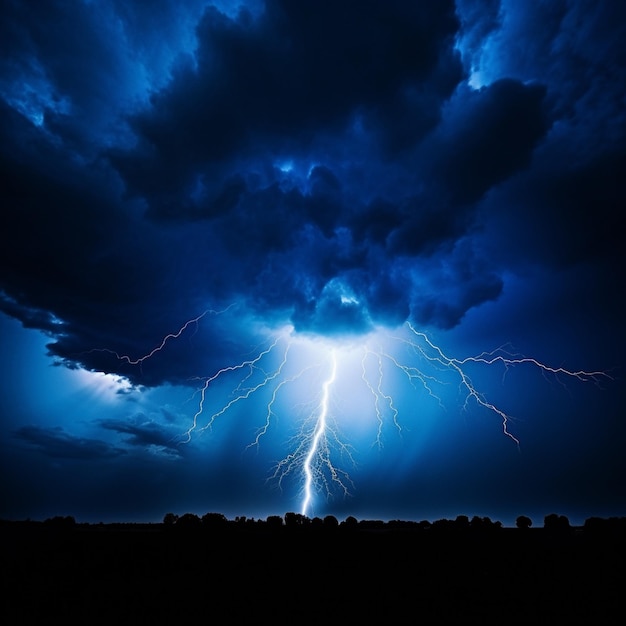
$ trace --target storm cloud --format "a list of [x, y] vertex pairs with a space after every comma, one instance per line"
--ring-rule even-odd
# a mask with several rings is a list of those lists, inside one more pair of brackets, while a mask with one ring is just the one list
[[[0, 155], [4, 181], [1, 246], [3, 310], [51, 335], [50, 352], [66, 363], [138, 376], [100, 348], [134, 356], [203, 311], [237, 305], [227, 346], [219, 326], [199, 337], [216, 357], [254, 342], [255, 328], [293, 325], [296, 331], [327, 335], [368, 333], [373, 327], [394, 327], [408, 320], [443, 330], [458, 325], [469, 310], [501, 296], [507, 273], [527, 263], [601, 262], [617, 233], [611, 222], [624, 192], [619, 138], [624, 136], [624, 111], [615, 105], [619, 86], [609, 80], [624, 68], [618, 46], [590, 47], [599, 35], [617, 43], [615, 7], [557, 3], [545, 17], [545, 28], [521, 56], [513, 53], [512, 42], [529, 28], [534, 15], [514, 2], [345, 3], [274, 0], [233, 9], [190, 2], [175, 9], [165, 2], [147, 12], [119, 3], [33, 6], [12, 2], [3, 9], [2, 147]], [[192, 349], [142, 380], [142, 384], [184, 380], [197, 365]], [[605, 151], [579, 144], [611, 127]], [[605, 197], [597, 209], [609, 221], [587, 217], [590, 198]], [[588, 116], [594, 106], [602, 106], [603, 116]], [[566, 214], [580, 216], [559, 227]], [[574, 140], [564, 130], [575, 127], [578, 131]]]
[[[613, 384], [626, 350], [622, 212], [626, 202], [626, 10], [620, 2], [492, 0], [284, 0], [26, 1], [8, 0], [0, 7], [0, 332], [4, 361], [0, 401], [6, 510], [56, 512], [55, 498], [94, 514], [163, 515], [162, 507], [214, 507], [277, 512], [285, 497], [259, 489], [259, 476], [286, 454], [282, 441], [258, 439], [271, 425], [288, 441], [316, 400], [331, 346], [346, 346], [343, 384], [332, 406], [357, 441], [373, 423], [391, 458], [371, 452], [355, 472], [365, 486], [350, 504], [334, 502], [332, 512], [421, 512], [427, 502], [433, 515], [468, 503], [478, 512], [565, 502], [576, 512], [584, 485], [587, 510], [613, 511], [624, 503], [623, 476], [623, 394], [557, 396], [561, 383], [533, 392], [534, 375], [518, 362], [503, 373], [520, 381], [505, 389], [504, 374], [477, 376], [477, 392], [506, 409], [511, 428], [531, 452], [515, 457], [496, 411], [497, 428], [477, 423], [453, 378], [461, 361], [473, 378], [476, 363], [462, 358], [501, 346], [499, 354], [530, 353], [562, 367], [604, 370], [589, 380]], [[435, 369], [426, 375], [402, 364], [411, 361]], [[383, 379], [383, 360], [400, 379]], [[398, 417], [387, 433], [384, 411]], [[355, 345], [365, 350], [361, 361], [351, 360]], [[449, 408], [461, 403], [465, 423]], [[412, 342], [433, 336], [423, 351]], [[384, 352], [392, 339], [397, 356]]]

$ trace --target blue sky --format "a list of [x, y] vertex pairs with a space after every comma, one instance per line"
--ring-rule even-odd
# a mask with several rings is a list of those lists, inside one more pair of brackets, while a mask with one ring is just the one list
[[216, 512], [257, 517], [302, 510], [312, 516], [425, 519], [481, 514], [510, 524], [522, 513], [537, 520], [554, 511], [579, 522], [592, 515], [624, 515], [623, 392], [624, 315], [621, 213], [625, 198], [624, 13], [617, 3], [492, 1], [422, 2], [152, 2], [98, 2], [3, 3], [0, 36], [0, 163], [3, 179], [0, 239], [2, 518], [39, 518], [70, 514], [84, 521], [160, 520], [166, 512]]

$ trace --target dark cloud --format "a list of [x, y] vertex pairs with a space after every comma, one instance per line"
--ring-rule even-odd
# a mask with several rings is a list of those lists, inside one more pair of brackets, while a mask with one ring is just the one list
[[[161, 458], [177, 471], [179, 484], [193, 484], [199, 475], [191, 448], [177, 447], [178, 425], [188, 420], [190, 408], [160, 409], [223, 368], [249, 360], [251, 351], [267, 348], [283, 328], [310, 336], [357, 337], [379, 328], [395, 330], [405, 322], [477, 352], [514, 340], [562, 360], [613, 366], [623, 355], [624, 273], [621, 215], [626, 204], [625, 13], [624, 3], [583, 0], [535, 3], [518, 0], [450, 0], [341, 2], [328, 0], [182, 0], [74, 2], [9, 0], [0, 9], [0, 310], [27, 327], [45, 332], [49, 361], [75, 369], [49, 368], [38, 378], [63, 381], [52, 391], [40, 384], [33, 394], [32, 373], [11, 351], [7, 352], [5, 375], [24, 370], [23, 389], [0, 396], [8, 440], [37, 463], [30, 467], [31, 485], [49, 459], [102, 460], [104, 491], [136, 503], [145, 483], [159, 503], [175, 488], [158, 468]], [[267, 471], [261, 454], [253, 471], [226, 444], [211, 459], [210, 490], [228, 500], [238, 480]], [[77, 424], [61, 429], [30, 425], [47, 412], [19, 399], [46, 398], [48, 392], [62, 400], [80, 416], [83, 437], [72, 434]], [[570, 410], [581, 433], [589, 415], [618, 421], [619, 409], [593, 397]], [[568, 411], [515, 389], [506, 400], [523, 404], [543, 423]], [[133, 384], [130, 396], [113, 395], [82, 369], [126, 377]], [[258, 407], [239, 403], [239, 420], [227, 437], [245, 440]], [[571, 427], [569, 414], [550, 431], [559, 444]], [[463, 460], [467, 432], [448, 421]], [[22, 490], [20, 463], [7, 460], [16, 493]], [[92, 493], [92, 478], [85, 475], [80, 497]], [[422, 448], [418, 452], [405, 463], [417, 468]], [[208, 404], [224, 391], [213, 384]], [[621, 441], [607, 425], [606, 440]], [[586, 432], [566, 443], [592, 440]], [[581, 458], [572, 446], [569, 466]], [[453, 455], [432, 452], [445, 464]], [[400, 494], [415, 494], [415, 480]], [[187, 464], [168, 462], [184, 453]], [[389, 492], [390, 473], [379, 492]], [[528, 475], [518, 467], [520, 485]]]
[[[15, 2], [4, 8], [0, 163], [5, 181], [0, 245], [2, 310], [51, 334], [50, 352], [68, 364], [125, 375], [141, 385], [183, 381], [264, 340], [269, 329], [292, 323], [297, 331], [325, 334], [363, 333], [378, 325], [396, 326], [407, 319], [442, 328], [454, 327], [469, 311], [501, 295], [506, 273], [532, 259], [533, 264], [600, 259], [617, 231], [612, 217], [624, 196], [622, 179], [624, 118], [617, 81], [625, 62], [617, 46], [620, 10], [564, 3], [527, 9], [514, 2], [396, 2], [360, 4], [277, 0], [228, 11], [201, 2], [163, 3], [148, 11], [122, 2], [82, 3], [69, 15], [61, 2], [42, 7]], [[137, 368], [126, 362], [148, 353], [162, 337], [209, 308], [222, 309], [238, 304], [229, 314], [198, 325], [193, 339], [167, 348], [169, 357]], [[600, 202], [605, 221], [580, 217], [592, 201]], [[525, 43], [523, 55], [507, 44], [519, 36]], [[466, 80], [480, 74], [484, 86], [472, 90]], [[544, 19], [539, 33], [529, 36], [538, 14]], [[604, 37], [607, 47], [590, 46]]]
[[62, 135], [67, 146], [80, 150], [91, 149], [90, 143], [103, 140], [104, 125], [111, 119], [108, 107], [112, 101], [111, 94], [115, 92], [122, 97], [132, 94], [134, 77], [124, 61], [122, 50], [115, 44], [123, 34], [110, 6], [95, 7], [79, 2], [70, 12], [60, 1], [41, 4], [14, 2], [3, 3], [3, 25], [2, 30], [4, 97], [10, 104], [35, 123], [49, 128], [53, 133]]
[[526, 85], [510, 79], [502, 79], [477, 91], [462, 88], [449, 103], [445, 122], [423, 148], [426, 176], [435, 178], [439, 186], [438, 196], [453, 206], [468, 204], [478, 201], [490, 189], [516, 172], [530, 164], [533, 151], [539, 141], [544, 138], [548, 128], [547, 116], [542, 107], [546, 89], [541, 85]]
[[[541, 265], [563, 268], [589, 263], [610, 268], [609, 283], [623, 271], [619, 260], [622, 241], [620, 222], [621, 204], [626, 195], [626, 185], [622, 174], [626, 171], [626, 154], [609, 152], [584, 164], [546, 162], [554, 157], [550, 151], [540, 157], [546, 161], [540, 171], [529, 171], [515, 178], [503, 189], [497, 191], [486, 205], [489, 211], [493, 211], [492, 227], [498, 229], [499, 237], [490, 238], [494, 256], [499, 256], [499, 262], [515, 268], [520, 264], [536, 266]], [[507, 216], [500, 216], [502, 202], [507, 202]]]
[[354, 144], [352, 150], [359, 149], [350, 131], [357, 122], [371, 133], [399, 137], [413, 145], [436, 121], [442, 101], [451, 94], [462, 75], [452, 44], [457, 22], [452, 2], [422, 3], [418, 8], [402, 2], [368, 3], [357, 10], [348, 2], [268, 2], [264, 13], [255, 20], [245, 9], [233, 20], [214, 8], [207, 9], [197, 28], [196, 64], [179, 68], [170, 84], [153, 97], [151, 107], [133, 117], [133, 127], [140, 139], [140, 147], [131, 151], [112, 151], [111, 158], [132, 192], [147, 198], [152, 213], [159, 216], [183, 216], [196, 210], [188, 192], [197, 187], [210, 215], [219, 212], [223, 190], [215, 181], [238, 176], [242, 159], [253, 160], [242, 165], [262, 176], [279, 157], [327, 158], [340, 141]]
[[569, 159], [575, 159], [615, 148], [623, 143], [625, 113], [621, 101], [626, 53], [621, 43], [626, 35], [626, 7], [621, 3], [608, 2], [596, 3], [591, 0], [565, 1], [538, 4], [529, 12], [522, 3], [511, 0], [502, 1], [502, 27], [488, 39], [483, 51], [481, 71], [485, 80], [492, 82], [496, 75], [509, 77], [524, 81], [535, 81], [549, 86], [548, 97], [554, 116], [560, 122], [554, 139], [569, 141]]
[[[457, 325], [471, 308], [498, 298], [503, 290], [504, 282], [499, 274], [491, 270], [484, 260], [476, 254], [468, 240], [462, 240], [456, 245], [454, 250], [439, 261], [441, 265], [435, 279], [422, 283], [420, 293], [413, 300], [412, 311], [414, 319], [422, 325], [430, 325], [435, 324], [443, 328], [451, 328]], [[458, 288], [458, 284], [463, 284], [463, 289]]]
[[141, 448], [152, 448], [175, 455], [180, 455], [180, 433], [164, 427], [160, 424], [146, 418], [143, 416], [139, 415], [130, 420], [122, 420], [106, 419], [100, 421], [100, 425], [106, 429], [115, 432], [124, 436], [124, 443]]
[[47, 456], [59, 459], [78, 460], [94, 460], [118, 457], [126, 452], [102, 440], [80, 437], [67, 433], [61, 427], [47, 428], [36, 426], [23, 426], [14, 432], [15, 437], [33, 446]]

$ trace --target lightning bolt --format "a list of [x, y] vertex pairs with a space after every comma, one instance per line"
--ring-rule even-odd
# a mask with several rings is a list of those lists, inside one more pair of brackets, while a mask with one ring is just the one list
[[598, 371], [568, 370], [562, 367], [555, 368], [544, 364], [534, 358], [511, 355], [500, 348], [493, 352], [480, 355], [459, 360], [445, 355], [441, 348], [432, 343], [425, 333], [416, 330], [408, 321], [407, 326], [413, 335], [423, 340], [426, 346], [433, 352], [429, 354], [415, 344], [411, 343], [426, 359], [443, 367], [457, 372], [460, 379], [460, 386], [466, 393], [464, 408], [472, 400], [489, 411], [495, 413], [501, 420], [503, 433], [515, 442], [519, 448], [521, 442], [509, 431], [508, 426], [511, 417], [502, 410], [487, 400], [476, 388], [462, 367], [468, 363], [481, 363], [489, 366], [498, 363], [504, 364], [506, 370], [515, 365], [529, 364], [537, 368], [544, 374], [553, 374], [559, 381], [559, 376], [565, 376], [585, 382], [590, 381], [598, 383], [603, 379], [612, 379], [606, 372]]
[[319, 414], [309, 449], [304, 461], [303, 470], [305, 478], [304, 489], [304, 498], [302, 503], [301, 512], [304, 516], [306, 514], [312, 499], [312, 490], [314, 466], [314, 460], [318, 453], [320, 442], [326, 435], [327, 419], [329, 408], [329, 401], [330, 389], [336, 378], [337, 362], [335, 350], [331, 354], [331, 370], [329, 376], [322, 385], [322, 396], [319, 408]]
[[[271, 479], [277, 481], [279, 488], [288, 476], [295, 474], [302, 476], [302, 495], [301, 512], [304, 516], [310, 508], [313, 500], [313, 492], [316, 488], [330, 495], [335, 486], [347, 497], [353, 485], [348, 473], [340, 469], [334, 460], [335, 454], [348, 461], [351, 465], [355, 464], [351, 448], [343, 440], [331, 415], [330, 409], [332, 388], [337, 376], [338, 362], [337, 350], [331, 348], [328, 359], [331, 363], [323, 362], [314, 367], [307, 367], [296, 374], [297, 378], [317, 370], [324, 372], [319, 398], [308, 411], [300, 429], [294, 440], [293, 451], [276, 464]], [[316, 375], [315, 382], [319, 385], [319, 375]]]
[[[383, 448], [382, 437], [382, 433], [385, 422], [384, 415], [384, 407], [388, 407], [392, 414], [392, 420], [398, 431], [401, 432], [402, 428], [398, 420], [398, 411], [394, 405], [392, 396], [386, 393], [383, 388], [384, 382], [383, 359], [384, 355], [382, 351], [373, 351], [366, 346], [364, 350], [363, 357], [361, 362], [362, 372], [361, 378], [372, 395], [374, 400], [374, 408], [378, 425], [375, 443], [379, 448]], [[376, 384], [373, 383], [370, 376], [367, 371], [366, 362], [369, 357], [373, 357], [376, 364]], [[393, 362], [401, 369], [402, 369], [397, 362]]]
[[280, 341], [280, 336], [266, 349], [262, 351], [252, 359], [244, 361], [236, 365], [223, 368], [210, 377], [206, 378], [201, 390], [201, 398], [198, 410], [194, 415], [191, 427], [186, 431], [184, 442], [188, 443], [191, 439], [192, 432], [197, 429], [198, 418], [203, 414], [206, 393], [211, 383], [231, 372], [236, 372], [240, 370], [249, 370], [247, 374], [236, 389], [237, 394], [217, 411], [211, 415], [207, 423], [199, 431], [210, 430], [216, 419], [223, 415], [237, 403], [248, 398], [267, 385], [281, 374], [283, 368], [287, 361], [287, 355], [289, 348], [289, 343], [285, 350], [283, 358], [278, 368], [272, 374], [266, 374], [260, 382], [248, 388], [241, 387], [252, 374], [259, 369], [260, 361], [274, 350]]
[[[331, 408], [339, 375], [352, 367], [348, 362], [354, 353], [359, 353], [360, 379], [366, 393], [372, 398], [376, 429], [374, 444], [383, 447], [383, 429], [388, 417], [399, 435], [403, 428], [388, 380], [392, 374], [408, 382], [415, 393], [425, 393], [445, 408], [438, 390], [454, 380], [463, 396], [463, 409], [467, 409], [472, 402], [498, 418], [504, 435], [520, 447], [520, 441], [510, 429], [512, 417], [504, 410], [489, 400], [475, 385], [467, 370], [470, 365], [489, 367], [502, 366], [505, 374], [515, 366], [529, 366], [560, 382], [567, 378], [599, 384], [613, 378], [603, 371], [572, 370], [547, 365], [536, 359], [513, 353], [505, 345], [493, 351], [460, 359], [449, 356], [425, 334], [407, 322], [394, 334], [381, 330], [362, 339], [361, 343], [344, 344], [326, 339], [298, 336], [290, 326], [276, 334], [248, 358], [222, 368], [208, 376], [195, 379], [201, 381], [198, 404], [189, 427], [181, 436], [179, 443], [189, 444], [194, 434], [212, 430], [218, 420], [240, 403], [265, 393], [265, 419], [247, 448], [259, 448], [261, 441], [268, 433], [279, 409], [279, 397], [291, 386], [305, 389], [315, 400], [309, 403], [299, 429], [291, 441], [291, 451], [276, 464], [268, 479], [274, 481], [280, 489], [288, 478], [298, 477], [301, 487], [301, 514], [306, 515], [312, 508], [315, 491], [325, 492], [329, 496], [337, 489], [347, 497], [354, 486], [349, 475], [338, 462], [356, 465], [351, 446], [344, 441]], [[164, 351], [168, 342], [177, 339], [191, 326], [197, 326], [208, 313], [224, 313], [229, 307], [223, 311], [208, 310], [186, 322], [174, 333], [167, 334], [156, 347], [136, 359], [109, 349], [103, 349], [127, 364], [140, 366], [147, 360]], [[231, 391], [228, 398], [208, 412], [207, 405], [210, 388], [222, 380]], [[234, 377], [235, 384], [227, 383]]]
[[221, 310], [206, 309], [200, 315], [185, 322], [176, 332], [165, 335], [159, 344], [153, 348], [147, 353], [140, 357], [136, 358], [124, 354], [120, 354], [116, 351], [109, 348], [95, 348], [81, 354], [88, 354], [96, 352], [100, 352], [112, 354], [118, 360], [126, 363], [130, 365], [137, 365], [141, 367], [144, 362], [163, 350], [171, 339], [178, 339], [191, 325], [195, 325], [196, 331], [200, 320], [209, 314], [218, 315], [226, 312], [235, 305], [234, 303]]

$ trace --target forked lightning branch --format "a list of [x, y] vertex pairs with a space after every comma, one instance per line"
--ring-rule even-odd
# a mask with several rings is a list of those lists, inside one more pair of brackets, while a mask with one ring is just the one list
[[[250, 356], [196, 379], [199, 383], [197, 406], [187, 430], [181, 434], [180, 445], [188, 444], [200, 433], [210, 431], [240, 404], [255, 399], [262, 408], [257, 431], [247, 447], [259, 447], [266, 436], [271, 436], [273, 422], [289, 406], [290, 417], [299, 421], [287, 455], [275, 465], [269, 477], [281, 487], [293, 480], [298, 484], [301, 514], [309, 516], [314, 509], [317, 496], [327, 497], [337, 491], [348, 496], [354, 487], [348, 470], [354, 463], [354, 450], [342, 435], [338, 418], [351, 413], [340, 393], [360, 401], [367, 400], [369, 415], [358, 409], [358, 419], [374, 419], [373, 443], [382, 448], [385, 428], [389, 426], [402, 435], [403, 421], [416, 416], [401, 416], [394, 394], [400, 381], [409, 386], [412, 393], [423, 394], [444, 408], [443, 393], [453, 385], [458, 389], [464, 410], [473, 404], [496, 418], [504, 435], [519, 447], [520, 442], [511, 427], [512, 415], [489, 399], [473, 382], [470, 370], [477, 367], [494, 368], [530, 367], [563, 383], [566, 379], [597, 383], [611, 378], [606, 372], [575, 370], [551, 366], [533, 358], [513, 353], [505, 347], [461, 359], [450, 356], [426, 335], [408, 322], [393, 331], [381, 329], [364, 336], [339, 339], [296, 333], [290, 325], [280, 329]], [[185, 332], [195, 332], [199, 323], [208, 323], [207, 316], [226, 312], [209, 310], [187, 321], [175, 332], [165, 335], [151, 350], [136, 358], [107, 348], [102, 350], [131, 365], [141, 366], [148, 358], [166, 358], [167, 343], [178, 340]], [[222, 389], [229, 389], [225, 399], [217, 397]]]

